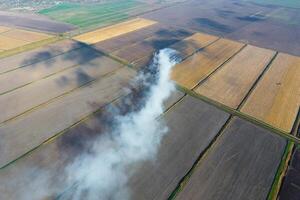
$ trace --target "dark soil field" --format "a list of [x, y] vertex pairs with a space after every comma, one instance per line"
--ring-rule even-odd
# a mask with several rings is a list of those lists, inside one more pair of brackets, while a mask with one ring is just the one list
[[274, 178], [286, 145], [286, 141], [278, 136], [274, 136], [269, 132], [235, 117], [228, 125], [228, 126], [218, 139], [210, 152], [208, 152], [207, 156], [200, 161], [189, 180], [182, 191], [178, 195], [175, 199], [182, 200], [188, 199], [193, 200], [200, 199], [213, 200], [217, 199], [230, 200], [251, 199], [262, 200], [266, 199], [271, 188], [272, 184]]
[[290, 5], [296, 5], [287, 7], [282, 5], [287, 3], [284, 1], [275, 1], [282, 3], [271, 5], [273, 1], [265, 1], [266, 3], [262, 4], [263, 1], [246, 1], [224, 0], [214, 0], [210, 1], [200, 0], [193, 0], [182, 4], [143, 15], [143, 17], [159, 21], [166, 24], [170, 24], [194, 30], [243, 41], [248, 42], [257, 46], [274, 49], [296, 55], [300, 55], [300, 43], [299, 39], [300, 31], [300, 18], [299, 3], [289, 4]]

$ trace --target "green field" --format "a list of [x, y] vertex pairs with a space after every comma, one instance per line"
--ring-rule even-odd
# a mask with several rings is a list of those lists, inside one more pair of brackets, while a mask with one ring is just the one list
[[300, 0], [246, 0], [249, 1], [254, 2], [259, 4], [266, 5], [271, 5], [287, 7], [292, 8], [298, 8], [299, 10], [300, 6]]
[[144, 12], [149, 6], [145, 3], [140, 2], [133, 0], [119, 0], [117, 1], [112, 1], [107, 3], [89, 4], [64, 3], [61, 3], [53, 7], [39, 11], [39, 13], [48, 16], [53, 19], [64, 22], [72, 24], [81, 28], [91, 27], [95, 26], [99, 27], [124, 20], [128, 18], [133, 15]]

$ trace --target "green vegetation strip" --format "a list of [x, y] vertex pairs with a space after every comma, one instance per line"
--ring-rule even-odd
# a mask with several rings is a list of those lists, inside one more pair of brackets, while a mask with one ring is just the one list
[[291, 157], [293, 148], [294, 147], [294, 143], [290, 141], [288, 141], [280, 164], [277, 170], [270, 192], [269, 192], [267, 200], [276, 200], [279, 192], [282, 181], [283, 178], [287, 169], [289, 161]]
[[[288, 141], [286, 148], [279, 167], [278, 169], [275, 177], [270, 191], [267, 200], [276, 200], [278, 196], [283, 180], [284, 177], [287, 171], [289, 163], [292, 157], [293, 150], [297, 150], [295, 149], [299, 148], [299, 144], [296, 144], [295, 146], [294, 142]], [[300, 127], [300, 108], [298, 111], [298, 114], [293, 127], [292, 134], [296, 136], [297, 134], [297, 132]]]
[[97, 24], [100, 25], [104, 25], [109, 23], [116, 22], [125, 18], [129, 18], [131, 12], [135, 12], [138, 11], [142, 12], [144, 6], [146, 9], [147, 4], [134, 0], [117, 0], [119, 1], [114, 1], [107, 3], [89, 4], [67, 3], [61, 3], [51, 8], [42, 10], [39, 13], [50, 17], [56, 20], [61, 21], [75, 25], [81, 28], [89, 27]]

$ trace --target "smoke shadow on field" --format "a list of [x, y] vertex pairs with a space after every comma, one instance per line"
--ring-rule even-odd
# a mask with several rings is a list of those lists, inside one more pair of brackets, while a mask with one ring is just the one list
[[215, 10], [218, 16], [223, 17], [229, 17], [235, 14], [236, 14], [236, 12], [229, 10], [218, 9], [216, 8]]
[[[76, 77], [76, 82], [78, 87], [94, 79], [89, 74], [85, 72], [85, 69], [91, 68], [95, 68], [102, 67], [96, 62], [92, 62], [95, 60], [105, 56], [102, 52], [96, 50], [90, 46], [86, 44], [79, 42], [73, 42], [66, 50], [62, 51], [60, 46], [56, 47], [55, 44], [52, 45], [48, 48], [43, 48], [42, 50], [32, 54], [29, 58], [24, 59], [21, 64], [22, 68], [27, 70], [28, 68], [28, 73], [32, 73], [41, 74], [45, 73], [48, 75], [54, 73], [58, 73], [75, 67], [75, 71], [73, 70], [74, 75], [69, 77]], [[63, 76], [58, 80], [56, 81], [58, 85], [62, 87], [68, 85], [71, 80], [67, 76]], [[43, 75], [40, 77], [43, 78]], [[81, 67], [81, 65], [85, 65]]]
[[[105, 133], [113, 133], [116, 125], [116, 117], [126, 116], [130, 113], [141, 110], [145, 106], [150, 94], [148, 94], [150, 87], [158, 81], [159, 67], [150, 67], [145, 68], [140, 73], [143, 78], [134, 80], [127, 90], [129, 90], [128, 95], [117, 100], [111, 104], [101, 107], [92, 101], [89, 105], [95, 107], [100, 111], [93, 114], [87, 119], [66, 130], [64, 133], [50, 142], [38, 151], [34, 151], [19, 164], [14, 166], [18, 169], [16, 173], [10, 173], [9, 176], [15, 176], [11, 180], [18, 181], [17, 186], [22, 189], [14, 193], [14, 195], [24, 197], [25, 195], [30, 196], [22, 199], [33, 199], [30, 192], [37, 188], [41, 191], [39, 194], [35, 193], [33, 195], [43, 195], [50, 199], [72, 199], [72, 195], [76, 188], [77, 182], [72, 182], [72, 184], [66, 184], [67, 174], [66, 175], [67, 166], [83, 155], [93, 156], [95, 152], [92, 148], [93, 144]], [[82, 163], [88, 165], [91, 163]]]
[[214, 31], [216, 31], [222, 33], [230, 33], [234, 31], [234, 29], [229, 26], [213, 20], [208, 18], [196, 18], [192, 20], [194, 21], [193, 22], [197, 24], [197, 26], [198, 26], [203, 29], [208, 29]]
[[252, 22], [263, 21], [265, 20], [265, 16], [261, 15], [254, 15], [252, 16], [237, 17], [236, 18], [242, 21]]
[[55, 46], [37, 53], [26, 59], [22, 62], [22, 66], [25, 65], [28, 67], [37, 68], [41, 67], [41, 65], [48, 67], [51, 67], [56, 65], [59, 64], [63, 65], [64, 60], [65, 61], [72, 61], [73, 66], [74, 65], [78, 64], [77, 65], [85, 63], [90, 61], [102, 55], [89, 46], [85, 44], [79, 42], [75, 42], [69, 47], [67, 51], [63, 52], [57, 48]]
[[160, 50], [161, 49], [170, 47], [173, 49], [177, 50], [178, 49], [172, 47], [172, 45], [181, 41], [185, 38], [192, 35], [194, 33], [193, 32], [185, 30], [186, 29], [180, 29], [172, 27], [168, 27], [170, 29], [162, 28], [154, 32], [151, 36], [151, 38], [146, 39], [136, 43], [135, 45], [127, 47], [125, 52], [132, 52], [136, 51], [140, 49], [140, 53], [138, 58], [136, 60], [135, 56], [134, 55], [131, 57], [135, 58], [135, 59], [131, 59], [131, 58], [130, 54], [129, 57], [127, 54], [127, 59], [130, 60], [131, 64], [133, 64], [136, 69], [142, 69], [146, 66], [151, 65], [151, 63], [154, 53]]

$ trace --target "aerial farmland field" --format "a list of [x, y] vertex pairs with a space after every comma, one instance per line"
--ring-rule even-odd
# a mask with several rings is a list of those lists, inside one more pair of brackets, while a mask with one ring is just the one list
[[141, 12], [147, 8], [144, 4], [134, 0], [122, 0], [116, 3], [114, 1], [110, 3], [110, 2], [104, 4], [94, 5], [85, 5], [70, 3], [62, 3], [55, 6], [51, 8], [39, 11], [40, 14], [46, 15], [56, 20], [61, 21], [75, 25], [83, 28], [88, 26], [92, 26], [96, 24], [102, 26], [110, 24], [114, 22], [118, 22], [128, 18], [130, 14], [136, 12], [137, 10], [141, 11]]
[[298, 200], [300, 196], [300, 40], [300, 2], [293, 0], [150, 0], [62, 0], [56, 1], [0, 0], [0, 200], [220, 200]]

